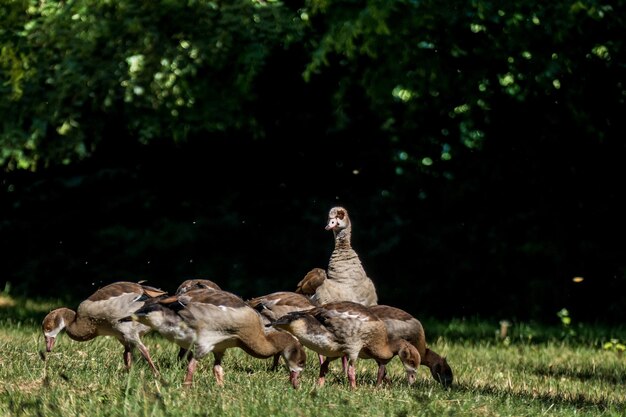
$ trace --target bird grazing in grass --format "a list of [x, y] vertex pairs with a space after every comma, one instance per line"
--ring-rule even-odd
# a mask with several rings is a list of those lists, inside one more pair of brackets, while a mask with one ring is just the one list
[[[196, 289], [221, 290], [221, 287], [213, 281], [206, 279], [188, 279], [181, 283], [177, 289], [175, 295], [181, 295], [189, 291]], [[188, 352], [188, 350], [180, 346], [177, 358], [178, 356], [178, 360], [182, 360]]]
[[346, 301], [330, 303], [304, 311], [299, 311], [290, 313], [269, 324], [274, 327], [286, 330], [298, 338], [303, 345], [326, 357], [320, 368], [318, 384], [324, 385], [329, 362], [340, 357], [347, 356], [348, 367], [347, 371], [350, 388], [356, 388], [355, 364], [358, 358], [373, 359], [377, 362], [379, 366], [376, 384], [380, 385], [383, 379], [386, 365], [394, 356], [398, 355], [405, 368], [409, 384], [414, 383], [416, 376], [416, 369], [420, 363], [420, 355], [416, 348], [404, 339], [390, 339], [387, 334], [385, 324], [366, 307], [360, 304]]
[[[259, 296], [246, 301], [246, 303], [260, 313], [266, 325], [288, 313], [295, 311], [307, 310], [315, 307], [308, 297], [294, 292], [284, 291], [280, 291], [265, 295]], [[275, 354], [271, 370], [277, 369], [280, 358], [280, 354]], [[284, 331], [275, 328], [266, 326], [266, 330], [275, 331]]]
[[152, 329], [148, 326], [137, 322], [119, 321], [143, 306], [147, 301], [159, 298], [167, 295], [164, 291], [137, 283], [121, 281], [110, 284], [99, 289], [88, 298], [80, 303], [76, 311], [65, 307], [54, 309], [46, 315], [42, 323], [42, 329], [45, 339], [47, 352], [51, 352], [54, 346], [56, 338], [63, 329], [71, 339], [82, 342], [87, 341], [99, 336], [114, 336], [124, 347], [123, 357], [126, 368], [130, 370], [132, 359], [132, 349], [136, 346], [148, 363], [154, 373], [158, 376], [158, 372], [151, 358], [147, 347], [141, 342], [141, 337]]
[[386, 305], [370, 306], [370, 310], [375, 314], [385, 323], [388, 335], [393, 338], [401, 338], [406, 340], [418, 349], [421, 359], [421, 364], [429, 368], [433, 378], [445, 387], [449, 387], [453, 381], [453, 372], [446, 358], [426, 347], [426, 341], [424, 329], [420, 321], [402, 309]]
[[147, 305], [132, 314], [132, 319], [151, 327], [169, 340], [174, 342], [191, 353], [184, 382], [184, 386], [191, 386], [198, 361], [210, 353], [214, 355], [213, 373], [218, 385], [224, 385], [224, 371], [221, 365], [225, 350], [237, 346], [255, 358], [268, 358], [281, 353], [289, 370], [289, 379], [294, 388], [298, 387], [298, 376], [306, 361], [306, 351], [298, 340], [289, 333], [280, 331], [266, 332], [261, 315], [237, 296], [229, 292], [202, 288], [189, 291], [183, 294], [169, 297]]

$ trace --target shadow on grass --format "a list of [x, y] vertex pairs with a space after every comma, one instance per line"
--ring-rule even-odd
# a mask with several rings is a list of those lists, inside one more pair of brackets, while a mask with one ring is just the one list
[[626, 404], [624, 401], [611, 401], [605, 398], [589, 398], [582, 393], [572, 394], [565, 392], [543, 393], [528, 391], [514, 391], [496, 386], [488, 385], [478, 387], [464, 384], [455, 384], [450, 388], [451, 392], [478, 393], [495, 397], [515, 397], [529, 401], [535, 401], [543, 403], [546, 407], [557, 406], [570, 406], [579, 409], [587, 409], [592, 408], [602, 412], [612, 408], [623, 408]]
[[620, 374], [614, 369], [605, 368], [601, 367], [573, 370], [569, 367], [557, 367], [559, 366], [541, 367], [537, 366], [529, 370], [527, 367], [523, 368], [525, 372], [529, 371], [537, 375], [554, 378], [575, 378], [584, 381], [592, 381], [594, 380], [606, 382], [613, 384], [626, 384], [626, 374]]

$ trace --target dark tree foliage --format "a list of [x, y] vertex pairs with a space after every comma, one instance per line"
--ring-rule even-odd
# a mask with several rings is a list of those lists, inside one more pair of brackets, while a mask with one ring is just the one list
[[624, 36], [625, 2], [387, 1], [312, 0], [303, 2], [253, 1], [41, 1], [11, 0], [0, 9], [0, 162], [4, 171], [0, 203], [0, 247], [6, 279], [13, 291], [28, 295], [82, 297], [92, 286], [120, 279], [145, 279], [169, 291], [190, 276], [206, 277], [245, 297], [292, 288], [311, 267], [326, 267], [334, 242], [323, 228], [327, 212], [334, 204], [345, 204], [354, 220], [353, 244], [379, 289], [381, 302], [401, 306], [419, 315], [557, 319], [556, 312], [566, 306], [577, 320], [623, 321], [626, 281], [624, 202], [622, 196], [626, 105]]

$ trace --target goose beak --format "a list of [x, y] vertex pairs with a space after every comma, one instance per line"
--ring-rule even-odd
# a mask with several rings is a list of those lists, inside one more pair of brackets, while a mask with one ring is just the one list
[[298, 378], [299, 372], [297, 371], [292, 371], [294, 370], [290, 371], [289, 379], [294, 389], [296, 389], [299, 387], [299, 383]]
[[330, 230], [335, 228], [338, 224], [337, 220], [333, 218], [329, 220], [327, 226], [326, 224], [325, 230]]
[[46, 352], [51, 352], [55, 342], [55, 337], [47, 336], [45, 337], [46, 345]]

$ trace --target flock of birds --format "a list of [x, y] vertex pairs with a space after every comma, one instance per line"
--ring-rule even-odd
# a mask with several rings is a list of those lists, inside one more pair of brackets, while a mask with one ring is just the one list
[[280, 291], [254, 298], [246, 301], [209, 280], [195, 279], [182, 282], [173, 296], [159, 289], [139, 283], [122, 281], [110, 284], [99, 289], [79, 305], [76, 311], [64, 307], [53, 310], [44, 318], [42, 326], [47, 352], [51, 352], [57, 336], [63, 329], [72, 340], [87, 341], [99, 336], [114, 336], [124, 347], [123, 359], [128, 370], [131, 366], [133, 348], [137, 348], [158, 377], [159, 372], [140, 337], [153, 330], [179, 346], [179, 359], [188, 361], [183, 386], [191, 386], [198, 361], [210, 353], [214, 356], [213, 373], [218, 384], [224, 385], [224, 372], [221, 363], [227, 349], [237, 347], [256, 358], [273, 358], [273, 369], [277, 368], [282, 357], [289, 371], [289, 380], [295, 389], [299, 384], [298, 378], [306, 362], [306, 347], [318, 354], [320, 365], [318, 384], [323, 385], [331, 361], [341, 358], [351, 389], [356, 387], [355, 365], [358, 358], [375, 360], [378, 365], [376, 386], [386, 380], [386, 364], [397, 355], [404, 366], [409, 384], [415, 382], [417, 369], [421, 365], [428, 367], [434, 379], [446, 387], [452, 385], [453, 373], [446, 359], [427, 347], [424, 330], [420, 321], [405, 311], [395, 307], [379, 304], [375, 286], [365, 272], [358, 255], [351, 246], [351, 223], [346, 208], [336, 206], [330, 210], [326, 230], [334, 231], [335, 245], [327, 269], [313, 268], [297, 285], [295, 291]]

